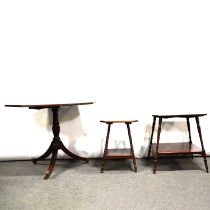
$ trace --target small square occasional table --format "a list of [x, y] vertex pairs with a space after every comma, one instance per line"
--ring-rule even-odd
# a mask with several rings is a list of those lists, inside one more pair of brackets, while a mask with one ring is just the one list
[[44, 179], [48, 179], [53, 170], [54, 167], [57, 159], [58, 150], [60, 149], [66, 154], [70, 157], [77, 160], [82, 160], [88, 162], [88, 158], [82, 157], [79, 156], [71, 152], [65, 147], [60, 138], [59, 133], [60, 133], [59, 118], [58, 114], [60, 106], [61, 107], [68, 106], [83, 105], [87, 105], [95, 103], [93, 102], [83, 102], [81, 103], [77, 103], [57, 104], [50, 104], [30, 105], [4, 105], [7, 107], [25, 107], [31, 109], [36, 109], [38, 110], [48, 108], [46, 109], [51, 109], [53, 114], [53, 120], [52, 131], [54, 136], [52, 141], [49, 147], [45, 153], [39, 157], [35, 159], [31, 160], [34, 162], [32, 163], [35, 163], [46, 158], [52, 154], [51, 158], [50, 163], [44, 177]]
[[[134, 169], [135, 172], [137, 172], [137, 168], [135, 156], [133, 146], [131, 132], [130, 128], [130, 124], [135, 123], [133, 122], [138, 122], [138, 120], [102, 120], [99, 122], [106, 123], [108, 126], [106, 140], [104, 150], [101, 167], [101, 173], [105, 172], [104, 171], [104, 165], [106, 160], [111, 159], [133, 159]], [[129, 149], [108, 149], [109, 138], [110, 134], [111, 125], [116, 123], [122, 123], [126, 125], [129, 139], [130, 147]]]
[[[199, 121], [199, 117], [201, 117], [206, 115], [208, 114], [181, 114], [179, 115], [151, 115], [153, 116], [153, 120], [152, 129], [150, 140], [148, 154], [148, 158], [150, 158], [150, 154], [152, 149], [154, 159], [153, 164], [153, 172], [155, 175], [156, 171], [157, 161], [160, 155], [166, 155], [181, 154], [185, 155], [188, 154], [193, 156], [193, 154], [200, 154], [204, 159], [205, 167], [208, 174], [208, 167], [207, 163], [206, 154], [204, 147], [202, 136], [201, 129]], [[173, 143], [160, 143], [160, 138], [162, 121], [163, 119], [167, 119], [170, 118], [184, 118], [186, 119], [189, 137], [189, 142]], [[195, 119], [199, 136], [201, 145], [201, 148], [200, 148], [193, 144], [191, 138], [190, 121], [191, 117]], [[156, 119], [159, 119], [158, 125], [157, 136], [157, 142], [155, 143], [152, 142], [153, 138], [154, 131], [156, 123]]]

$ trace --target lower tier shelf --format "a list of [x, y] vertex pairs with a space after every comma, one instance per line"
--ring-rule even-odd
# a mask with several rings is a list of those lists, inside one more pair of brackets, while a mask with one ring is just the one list
[[[202, 153], [202, 149], [192, 143], [186, 142], [181, 142], [179, 143], [159, 143], [158, 154], [162, 154], [166, 155], [173, 154], [200, 154]], [[157, 143], [153, 143], [152, 146], [153, 155], [154, 154], [156, 154], [156, 149]]]
[[132, 153], [131, 155], [131, 150], [129, 149], [108, 149], [108, 152], [106, 156], [106, 159], [126, 159], [133, 158]]

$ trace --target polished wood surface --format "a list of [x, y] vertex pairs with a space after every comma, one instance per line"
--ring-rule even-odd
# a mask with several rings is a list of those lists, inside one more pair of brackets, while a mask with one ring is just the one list
[[80, 102], [76, 103], [72, 103], [58, 104], [36, 104], [20, 105], [12, 105], [8, 104], [4, 106], [7, 107], [21, 107], [19, 108], [24, 107], [22, 108], [27, 107], [30, 109], [42, 109], [47, 108], [60, 107], [67, 106], [82, 105], [87, 105], [95, 103], [93, 102]]
[[188, 118], [201, 117], [206, 115], [208, 114], [177, 114], [175, 115], [152, 115], [153, 117], [166, 118], [164, 119], [169, 118], [176, 118], [174, 117], [183, 118]]
[[[204, 162], [207, 174], [208, 172], [208, 166], [206, 156], [206, 154], [203, 142], [201, 129], [199, 121], [199, 117], [202, 117], [208, 115], [206, 114], [178, 114], [174, 115], [153, 115], [152, 131], [151, 133], [149, 146], [148, 153], [148, 158], [150, 158], [151, 149], [153, 153], [153, 173], [155, 174], [156, 172], [157, 162], [160, 155], [185, 154], [189, 156], [190, 154], [193, 159], [193, 154], [199, 154], [204, 158]], [[189, 142], [173, 143], [160, 143], [160, 136], [162, 128], [162, 123], [163, 119], [167, 119], [168, 118], [185, 118], [186, 120], [189, 138]], [[201, 148], [198, 147], [192, 143], [191, 133], [190, 120], [192, 118], [194, 118], [196, 122], [198, 132], [201, 146]], [[156, 123], [156, 119], [158, 119], [157, 141], [158, 142], [154, 143], [153, 142], [153, 136], [155, 128]]]
[[133, 157], [131, 153], [130, 149], [108, 149], [106, 159], [130, 159], [128, 158], [132, 159]]
[[59, 135], [60, 131], [59, 118], [59, 108], [61, 107], [68, 106], [83, 105], [87, 105], [95, 103], [93, 102], [86, 102], [82, 103], [78, 103], [58, 104], [46, 104], [26, 105], [4, 105], [7, 107], [26, 107], [30, 109], [41, 109], [48, 108], [52, 110], [53, 118], [52, 130], [53, 134], [53, 139], [49, 147], [45, 153], [39, 157], [32, 160], [35, 163], [46, 158], [51, 155], [50, 164], [49, 162], [48, 168], [45, 174], [44, 179], [48, 179], [52, 172], [54, 168], [57, 158], [58, 150], [60, 150], [61, 149], [65, 154], [74, 159], [88, 162], [88, 158], [82, 157], [79, 156], [69, 151], [64, 145], [61, 140]]
[[[102, 120], [99, 122], [106, 123], [108, 126], [106, 140], [104, 150], [101, 167], [101, 173], [105, 172], [104, 171], [104, 169], [105, 161], [109, 159], [133, 159], [134, 169], [135, 172], [137, 172], [137, 168], [135, 156], [133, 146], [131, 134], [130, 128], [130, 124], [131, 124], [134, 122], [138, 122], [138, 120], [111, 120], [105, 121], [107, 120]], [[125, 148], [126, 149], [109, 149], [108, 146], [110, 133], [111, 125], [113, 125], [113, 123], [123, 123], [126, 125], [129, 139], [130, 147], [129, 149]]]
[[138, 120], [101, 120], [100, 122], [108, 124], [111, 123], [131, 123], [138, 122]]
[[[181, 142], [177, 143], [159, 143], [158, 154], [163, 154], [167, 155], [172, 154], [200, 154], [202, 153], [202, 149], [195, 145], [191, 143], [187, 142]], [[153, 152], [156, 152], [157, 144], [158, 143], [154, 143], [153, 142], [152, 147]]]

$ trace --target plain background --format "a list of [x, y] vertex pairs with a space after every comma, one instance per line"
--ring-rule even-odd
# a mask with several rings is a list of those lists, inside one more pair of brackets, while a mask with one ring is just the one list
[[[78, 154], [91, 157], [100, 157], [102, 153], [106, 131], [106, 126], [98, 122], [103, 119], [138, 119], [139, 123], [133, 124], [131, 128], [136, 156], [141, 157], [146, 154], [152, 122], [152, 114], [210, 113], [209, 91], [210, 47], [210, 1], [193, 0], [161, 1], [134, 1], [116, 0], [98, 1], [94, 0], [86, 1], [48, 1], [44, 0], [32, 1], [10, 1], [2, 0], [0, 4], [0, 128], [1, 136], [0, 159], [25, 159], [40, 155], [46, 150], [52, 138], [51, 127], [51, 113], [47, 110], [38, 111], [14, 108], [5, 108], [3, 104], [22, 104], [65, 103], [83, 101], [97, 101], [94, 105], [66, 108], [61, 110], [61, 137], [65, 145]], [[162, 140], [180, 141], [187, 140], [186, 126], [184, 122], [177, 121], [164, 124]], [[112, 147], [125, 147], [127, 143], [127, 133], [123, 126], [116, 126], [112, 131]], [[201, 125], [204, 143], [208, 154], [210, 153], [210, 120], [209, 116], [201, 118]], [[194, 122], [192, 122], [192, 140], [199, 145], [198, 136]]]

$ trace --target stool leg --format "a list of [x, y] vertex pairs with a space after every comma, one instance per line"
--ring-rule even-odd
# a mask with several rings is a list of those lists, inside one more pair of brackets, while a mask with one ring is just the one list
[[199, 118], [197, 116], [196, 119], [197, 129], [199, 134], [202, 150], [202, 155], [204, 159], [205, 166], [207, 174], [209, 171], [208, 170], [208, 166], [206, 157], [206, 153], [204, 148], [204, 144], [203, 143], [201, 130], [199, 122]]
[[129, 139], [131, 152], [133, 160], [134, 167], [134, 171], [137, 172], [137, 168], [136, 161], [135, 157], [134, 152], [132, 141], [131, 133], [130, 128], [130, 124], [128, 123], [126, 123], [128, 132]]
[[107, 133], [105, 146], [104, 151], [102, 162], [101, 167], [101, 172], [102, 174], [104, 170], [104, 166], [106, 158], [108, 151], [108, 144], [110, 131], [111, 127], [111, 122], [110, 124], [109, 122], [108, 127]]

